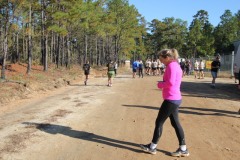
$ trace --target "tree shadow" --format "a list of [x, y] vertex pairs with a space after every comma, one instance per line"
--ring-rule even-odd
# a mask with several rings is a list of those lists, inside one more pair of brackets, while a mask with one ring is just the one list
[[[236, 112], [224, 110], [214, 109], [208, 108], [204, 108], [188, 107], [180, 107], [180, 108], [179, 112], [181, 113], [188, 114], [192, 114], [206, 116], [206, 115], [215, 116], [223, 116], [236, 118], [240, 118], [240, 115], [239, 117], [237, 112]], [[200, 112], [197, 111], [202, 111]]]
[[116, 79], [114, 78], [118, 79], [132, 79], [132, 77], [130, 76], [117, 76], [115, 77], [113, 78]]
[[14, 68], [13, 70], [11, 64], [6, 64], [5, 69], [9, 71], [10, 72], [16, 72], [16, 70]]
[[[204, 108], [190, 107], [186, 107], [180, 106], [179, 111], [179, 113], [188, 114], [198, 115], [202, 115], [219, 116], [223, 116], [235, 118], [240, 118], [240, 115], [239, 117], [237, 112], [236, 112], [224, 110], [213, 109], [209, 108]], [[150, 106], [138, 105], [127, 105], [123, 104], [122, 106], [133, 108], [142, 108], [154, 110], [159, 110], [159, 107]]]
[[107, 85], [99, 84], [86, 84], [88, 85], [82, 84], [69, 84], [69, 86], [82, 86], [87, 87], [96, 86], [100, 86], [107, 87]]
[[159, 107], [150, 106], [140, 105], [128, 105], [124, 104], [121, 106], [123, 106], [131, 108], [142, 108], [155, 110], [159, 110]]
[[240, 101], [240, 90], [238, 89], [236, 84], [222, 83], [217, 83], [216, 87], [215, 89], [211, 88], [210, 83], [208, 82], [203, 81], [202, 83], [198, 82], [182, 82], [181, 88], [182, 94], [183, 96], [188, 97], [200, 97], [209, 98], [224, 99], [238, 101]]
[[[33, 67], [35, 66], [32, 66], [31, 70], [42, 71], [44, 70], [42, 69], [38, 69]], [[26, 68], [28, 67], [27, 64], [24, 64], [20, 63], [18, 64]]]
[[[136, 149], [132, 147], [140, 147], [139, 144], [138, 144], [131, 142], [123, 141], [106, 137], [92, 133], [87, 132], [85, 131], [81, 131], [73, 130], [71, 127], [53, 124], [47, 123], [41, 123], [27, 122], [23, 122], [23, 124], [27, 125], [29, 128], [29, 126], [34, 127], [39, 130], [47, 133], [55, 135], [56, 134], [61, 134], [70, 137], [88, 141], [97, 143], [111, 146], [132, 151], [138, 153], [142, 153], [144, 152], [140, 149]], [[169, 154], [169, 152], [162, 150], [157, 150], [159, 151], [166, 154]]]

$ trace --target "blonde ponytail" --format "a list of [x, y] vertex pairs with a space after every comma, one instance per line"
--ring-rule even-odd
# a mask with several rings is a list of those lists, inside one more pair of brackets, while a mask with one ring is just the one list
[[159, 56], [160, 56], [164, 58], [169, 57], [173, 60], [178, 60], [179, 55], [177, 50], [175, 49], [164, 49], [159, 52]]
[[179, 56], [179, 55], [177, 50], [173, 48], [174, 49], [171, 49], [172, 54], [171, 54], [173, 59], [176, 60], [178, 60]]

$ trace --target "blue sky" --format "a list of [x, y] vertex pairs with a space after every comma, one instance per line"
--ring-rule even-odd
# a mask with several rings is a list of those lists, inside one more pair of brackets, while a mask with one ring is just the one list
[[165, 18], [168, 17], [180, 18], [181, 19], [188, 22], [189, 26], [193, 19], [193, 17], [200, 10], [204, 10], [208, 12], [209, 18], [210, 23], [214, 26], [217, 26], [220, 21], [220, 16], [224, 14], [225, 10], [229, 9], [232, 13], [234, 15], [239, 9], [240, 11], [240, 5], [239, 0], [129, 0], [129, 4], [135, 6], [140, 14], [148, 21], [146, 22], [150, 22], [154, 19], [157, 19], [161, 21]]

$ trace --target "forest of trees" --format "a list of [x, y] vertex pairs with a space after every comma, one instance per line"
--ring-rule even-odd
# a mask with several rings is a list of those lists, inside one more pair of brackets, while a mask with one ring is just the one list
[[43, 65], [43, 70], [47, 72], [49, 64], [55, 64], [57, 68], [63, 66], [69, 68], [73, 64], [77, 64], [81, 65], [88, 59], [92, 65], [100, 66], [106, 64], [109, 58], [119, 62], [128, 59], [140, 58], [144, 59], [149, 56], [154, 56], [157, 50], [165, 48], [177, 48], [182, 57], [191, 57], [210, 56], [216, 53], [225, 53], [233, 51], [233, 42], [240, 39], [240, 10], [234, 14], [229, 10], [225, 10], [218, 25], [215, 28], [208, 20], [208, 12], [204, 10], [197, 11], [196, 15], [193, 15], [193, 19], [188, 28], [188, 22], [181, 19], [176, 19], [173, 17], [167, 17], [162, 20], [155, 19], [150, 22], [146, 22], [143, 15], [139, 13], [135, 6], [129, 4], [128, 0], [0, 0], [0, 46], [1, 79], [5, 79], [5, 67], [7, 63], [28, 63], [26, 73], [31, 73], [32, 64], [39, 64]]

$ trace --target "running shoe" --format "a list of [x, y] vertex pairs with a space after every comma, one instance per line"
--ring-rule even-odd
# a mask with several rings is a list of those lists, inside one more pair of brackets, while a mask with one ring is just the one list
[[145, 144], [147, 145], [141, 144], [140, 145], [141, 149], [145, 152], [152, 154], [156, 154], [157, 151], [156, 148], [152, 149], [150, 147], [151, 144]]
[[178, 157], [186, 157], [190, 155], [187, 149], [184, 151], [182, 151], [179, 147], [176, 152], [172, 152], [171, 155], [171, 156]]

